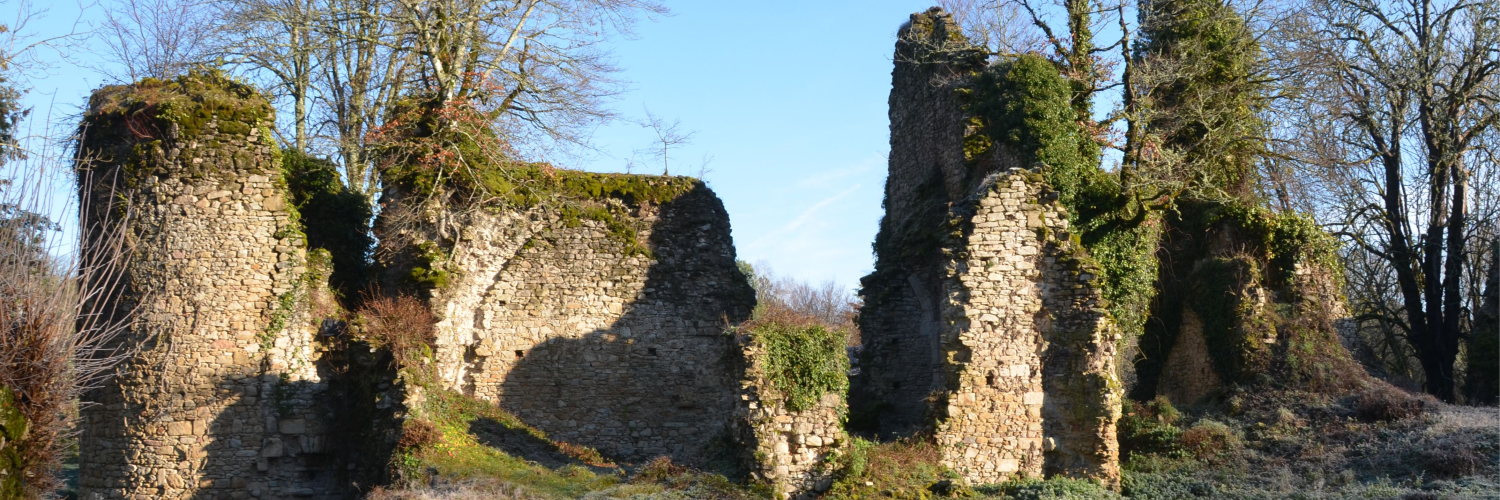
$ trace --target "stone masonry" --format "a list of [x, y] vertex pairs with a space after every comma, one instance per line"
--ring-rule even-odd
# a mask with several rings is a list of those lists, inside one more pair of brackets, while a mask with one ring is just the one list
[[875, 414], [882, 439], [932, 431], [946, 463], [971, 483], [998, 483], [1016, 475], [1089, 477], [1111, 485], [1119, 484], [1114, 425], [1119, 415], [1120, 389], [1114, 366], [1117, 332], [1099, 294], [1096, 266], [1068, 232], [1066, 210], [1054, 203], [1057, 196], [1035, 172], [1022, 168], [1002, 147], [981, 158], [966, 158], [964, 140], [969, 122], [955, 93], [973, 72], [983, 69], [983, 55], [967, 44], [948, 14], [937, 8], [914, 15], [898, 35], [891, 98], [891, 150], [885, 214], [876, 243], [876, 271], [862, 280], [861, 326], [866, 345], [861, 374], [851, 391], [852, 410]]
[[773, 484], [781, 498], [814, 498], [831, 487], [836, 469], [829, 460], [847, 447], [848, 439], [843, 427], [843, 417], [847, 409], [842, 396], [832, 393], [824, 394], [815, 407], [800, 411], [792, 411], [777, 392], [771, 389], [771, 383], [765, 374], [763, 348], [752, 342], [744, 342], [741, 347], [743, 377], [740, 382], [740, 399], [733, 423], [742, 454], [747, 454], [751, 478]]
[[917, 14], [899, 31], [889, 100], [891, 149], [884, 204], [886, 211], [875, 246], [876, 271], [862, 280], [864, 304], [859, 318], [864, 337], [863, 370], [851, 394], [851, 407], [879, 408], [879, 434], [887, 437], [913, 434], [929, 424], [927, 397], [943, 388], [942, 355], [938, 333], [942, 326], [944, 258], [941, 254], [941, 235], [935, 232], [945, 221], [949, 201], [961, 199], [973, 188], [963, 151], [965, 117], [954, 89], [969, 72], [982, 68], [983, 54], [974, 51], [947, 17]]
[[1047, 200], [1049, 189], [1034, 175], [1003, 173], [954, 210], [965, 221], [961, 236], [950, 238], [952, 260], [944, 285], [949, 298], [944, 307], [945, 327], [942, 334], [947, 376], [946, 408], [938, 408], [937, 438], [946, 463], [974, 483], [1002, 482], [1016, 473], [1034, 477], [1057, 474], [1099, 478], [1114, 484], [1118, 479], [1116, 442], [1113, 422], [1118, 418], [1119, 386], [1112, 363], [1118, 337], [1095, 285], [1099, 271], [1068, 238], [1066, 211]]
[[696, 181], [688, 191], [665, 203], [629, 205], [618, 199], [572, 200], [582, 204], [607, 204], [630, 214], [618, 216], [637, 230], [637, 241], [646, 243], [649, 252], [633, 252], [611, 236], [606, 223], [586, 218], [569, 223], [559, 211], [544, 206], [487, 208], [454, 215], [460, 228], [446, 247], [446, 268], [455, 274], [450, 284], [431, 291], [431, 309], [438, 315], [436, 357], [444, 385], [498, 405], [557, 440], [592, 447], [614, 459], [642, 460], [663, 454], [685, 463], [703, 463], [706, 448], [726, 440], [739, 376], [732, 371], [733, 340], [726, 328], [749, 317], [755, 295], [736, 266], [727, 215], [716, 195]]
[[[117, 224], [121, 214], [132, 214], [130, 234], [134, 247], [122, 270], [125, 287], [114, 299], [118, 310], [134, 310], [137, 314], [122, 342], [135, 353], [104, 386], [86, 395], [80, 439], [80, 498], [180, 499], [337, 497], [339, 488], [327, 463], [327, 414], [319, 403], [326, 385], [314, 364], [313, 327], [308, 297], [322, 288], [327, 272], [309, 264], [276, 167], [274, 146], [258, 126], [272, 124], [272, 116], [228, 118], [229, 111], [198, 108], [208, 118], [191, 134], [176, 123], [157, 118], [152, 103], [136, 109], [127, 104], [141, 94], [181, 91], [120, 86], [97, 91], [84, 121], [106, 129], [91, 130], [81, 145], [79, 169], [81, 196], [90, 197], [95, 210], [84, 215], [86, 223]], [[254, 110], [260, 98], [251, 93], [228, 103]], [[85, 238], [84, 251], [94, 251], [95, 238]]]

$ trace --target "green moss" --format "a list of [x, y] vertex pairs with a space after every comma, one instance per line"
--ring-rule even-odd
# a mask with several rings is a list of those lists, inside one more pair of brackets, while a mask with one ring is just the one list
[[[132, 85], [107, 86], [94, 93], [80, 126], [81, 151], [104, 156], [105, 162], [118, 162], [126, 167], [128, 182], [151, 174], [164, 163], [163, 140], [172, 140], [181, 147], [202, 136], [210, 123], [215, 123], [220, 138], [252, 135], [273, 121], [274, 109], [251, 85], [238, 82], [219, 72], [189, 73], [170, 80], [144, 79]], [[191, 178], [212, 175], [221, 166], [209, 161], [198, 163], [179, 162]], [[201, 153], [205, 148], [193, 150], [183, 147], [179, 160]], [[204, 143], [209, 151], [223, 147], [216, 139]], [[127, 146], [123, 153], [117, 151], [121, 145]], [[243, 161], [235, 161], [237, 167], [245, 166]], [[175, 140], [171, 134], [174, 128], [178, 131]]]
[[13, 392], [8, 388], [0, 386], [0, 498], [23, 498], [25, 491], [24, 479], [26, 475], [35, 472], [26, 470], [26, 460], [23, 440], [27, 435], [28, 423], [15, 401]]
[[452, 278], [451, 271], [446, 269], [447, 253], [435, 242], [427, 241], [419, 244], [415, 263], [409, 273], [408, 278], [413, 284], [426, 289], [441, 289], [446, 287]]
[[847, 396], [849, 363], [844, 341], [844, 332], [827, 329], [820, 325], [797, 325], [774, 321], [760, 321], [749, 328], [750, 340], [762, 348], [763, 356], [761, 364], [773, 389], [780, 393], [790, 411], [804, 411], [815, 407], [824, 394], [837, 394], [841, 399]]
[[1209, 258], [1200, 262], [1192, 278], [1194, 298], [1193, 308], [1202, 325], [1202, 334], [1213, 367], [1222, 379], [1230, 381], [1245, 381], [1247, 374], [1264, 373], [1268, 367], [1270, 350], [1261, 339], [1275, 334], [1274, 321], [1266, 317], [1269, 312], [1257, 310], [1252, 295], [1263, 277], [1255, 261], [1244, 257], [1232, 258]]
[[367, 259], [373, 246], [369, 226], [372, 210], [367, 198], [361, 193], [350, 190], [341, 183], [337, 167], [332, 162], [311, 157], [300, 151], [289, 150], [281, 155], [280, 165], [288, 196], [288, 208], [296, 213], [296, 218], [305, 234], [308, 247], [314, 249], [325, 249], [332, 255], [330, 284], [347, 295], [364, 289]]

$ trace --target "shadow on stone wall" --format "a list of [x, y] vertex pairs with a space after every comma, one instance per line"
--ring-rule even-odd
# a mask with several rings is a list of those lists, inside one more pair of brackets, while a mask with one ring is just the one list
[[621, 316], [608, 326], [576, 337], [553, 337], [524, 351], [498, 352], [495, 356], [513, 356], [513, 366], [501, 386], [501, 406], [529, 425], [545, 431], [552, 440], [594, 447], [609, 459], [630, 463], [665, 455], [681, 462], [703, 467], [729, 454], [727, 423], [734, 410], [738, 377], [731, 373], [735, 343], [727, 328], [749, 318], [755, 294], [735, 264], [732, 251], [722, 252], [730, 237], [726, 214], [714, 194], [701, 185], [661, 207], [662, 216], [651, 230], [650, 247], [654, 260], [647, 270], [642, 296], [624, 306]]
[[[219, 381], [216, 387], [235, 387], [240, 397], [216, 416], [208, 425], [209, 442], [203, 448], [203, 466], [197, 470], [227, 471], [226, 477], [200, 477], [197, 491], [190, 498], [202, 500], [237, 498], [239, 494], [260, 492], [259, 498], [353, 498], [330, 437], [331, 411], [328, 384], [305, 381], [283, 381], [275, 373], [257, 376], [232, 378]], [[324, 363], [316, 365], [321, 379], [328, 380], [335, 375]], [[263, 436], [259, 442], [254, 442], [254, 435]]]

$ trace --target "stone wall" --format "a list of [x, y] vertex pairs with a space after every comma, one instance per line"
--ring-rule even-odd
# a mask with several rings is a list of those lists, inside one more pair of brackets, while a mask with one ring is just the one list
[[801, 411], [791, 411], [780, 393], [774, 390], [764, 371], [764, 348], [747, 340], [741, 346], [741, 360], [737, 365], [742, 374], [739, 386], [739, 403], [734, 418], [735, 434], [752, 479], [772, 484], [782, 498], [814, 498], [832, 486], [836, 467], [831, 460], [849, 444], [843, 426], [843, 417], [847, 410], [843, 396], [833, 393], [824, 394], [814, 407]]
[[973, 156], [964, 147], [971, 123], [959, 95], [974, 73], [983, 69], [983, 55], [964, 41], [950, 15], [937, 8], [914, 15], [898, 34], [891, 97], [891, 150], [884, 216], [876, 242], [876, 271], [862, 280], [861, 326], [866, 348], [850, 398], [853, 411], [875, 416], [880, 437], [891, 438], [932, 430], [947, 463], [972, 483], [997, 483], [1015, 475], [1087, 477], [1118, 485], [1118, 455], [1114, 427], [1119, 414], [1120, 388], [1113, 365], [1118, 334], [1100, 296], [1097, 267], [1068, 231], [1066, 210], [1055, 204], [1057, 194], [1001, 146]]
[[1080, 477], [1094, 477], [1116, 484], [1118, 477], [1114, 423], [1118, 416], [1118, 385], [1112, 368], [1117, 337], [1095, 285], [1099, 271], [1068, 237], [1066, 211], [1046, 199], [1050, 190], [1034, 174], [999, 174], [954, 213], [964, 221], [959, 236], [949, 239], [953, 258], [948, 268], [942, 339], [948, 388], [939, 403], [936, 438], [947, 464], [975, 484], [1001, 482], [1016, 474], [1038, 477], [1060, 473]]
[[[275, 147], [260, 127], [274, 122], [263, 100], [244, 88], [206, 78], [185, 77], [175, 83], [143, 87], [109, 87], [96, 92], [84, 120], [90, 127], [80, 148], [80, 194], [94, 200], [85, 224], [116, 224], [129, 213], [134, 248], [122, 269], [125, 287], [113, 300], [119, 311], [135, 310], [136, 316], [122, 342], [135, 352], [104, 386], [85, 395], [80, 436], [80, 498], [178, 499], [336, 497], [340, 491], [328, 459], [328, 414], [320, 404], [327, 385], [315, 364], [313, 296], [323, 292], [327, 267], [311, 266], [279, 176]], [[191, 105], [183, 115], [203, 121], [178, 123], [162, 117], [171, 103]], [[98, 239], [85, 237], [84, 251], [93, 251]], [[217, 98], [218, 108], [202, 104]]]
[[898, 34], [889, 106], [891, 147], [884, 203], [886, 210], [877, 235], [875, 272], [861, 280], [864, 305], [859, 319], [864, 342], [861, 376], [851, 394], [851, 406], [880, 413], [878, 432], [885, 436], [908, 435], [927, 424], [927, 397], [943, 387], [940, 344], [943, 265], [940, 234], [933, 231], [944, 222], [949, 201], [964, 198], [973, 183], [964, 155], [965, 116], [955, 91], [970, 71], [982, 67], [983, 57], [967, 44], [949, 15], [937, 9], [913, 16]]
[[[706, 449], [728, 438], [726, 425], [734, 409], [738, 375], [731, 369], [734, 344], [727, 327], [748, 318], [755, 295], [735, 264], [728, 217], [716, 195], [694, 180], [687, 190], [664, 204], [630, 203], [616, 198], [572, 199], [527, 208], [495, 207], [451, 213], [455, 233], [445, 239], [430, 225], [419, 231], [442, 241], [443, 266], [451, 275], [447, 284], [431, 291], [430, 307], [438, 315], [436, 357], [443, 385], [505, 408], [556, 440], [589, 446], [614, 459], [641, 460], [664, 454], [686, 463], [703, 463]], [[565, 206], [607, 208], [616, 214], [614, 221], [572, 218]], [[645, 251], [633, 251], [618, 235], [620, 225], [631, 228]], [[380, 255], [400, 255], [404, 250], [385, 248]], [[387, 272], [388, 279], [398, 279], [407, 272]], [[383, 247], [397, 238], [381, 238]]]

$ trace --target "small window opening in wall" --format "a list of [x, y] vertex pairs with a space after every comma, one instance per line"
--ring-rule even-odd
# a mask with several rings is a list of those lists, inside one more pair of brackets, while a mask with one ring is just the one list
[[900, 382], [893, 382], [892, 385], [892, 389], [894, 390], [898, 390], [902, 387]]
[[996, 385], [995, 376], [994, 372], [987, 372], [986, 379], [986, 385], [992, 387]]
[[654, 356], [658, 355], [658, 353], [657, 348], [652, 347], [647, 349], [648, 354], [652, 356]]
[[516, 358], [518, 359], [523, 358], [524, 354], [524, 350], [515, 350], [514, 353]]

